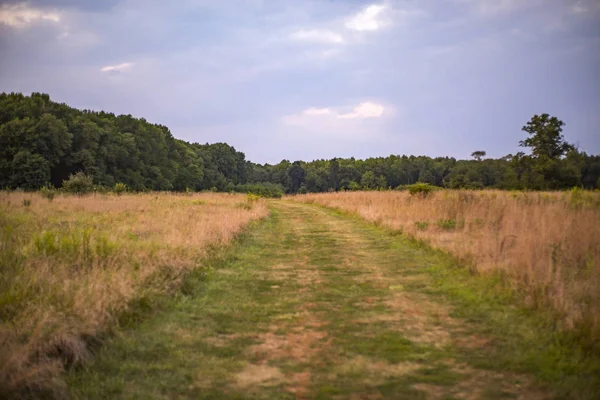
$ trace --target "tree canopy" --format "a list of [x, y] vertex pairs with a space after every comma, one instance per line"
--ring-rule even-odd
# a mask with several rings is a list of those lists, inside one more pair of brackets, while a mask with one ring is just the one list
[[113, 187], [117, 183], [125, 184], [130, 190], [175, 190], [257, 191], [265, 194], [317, 192], [344, 190], [382, 190], [420, 182], [449, 188], [560, 189], [581, 186], [591, 189], [600, 186], [600, 156], [586, 155], [567, 142], [562, 134], [564, 122], [547, 114], [536, 115], [522, 128], [529, 136], [520, 142], [521, 146], [531, 150], [529, 154], [522, 152], [497, 159], [487, 158], [484, 149], [472, 153], [473, 160], [458, 160], [452, 157], [437, 157], [394, 155], [359, 160], [355, 158], [290, 162], [286, 159], [275, 165], [254, 163], [246, 160], [244, 153], [225, 143], [204, 144], [188, 142], [174, 138], [167, 127], [127, 115], [116, 115], [102, 111], [77, 110], [64, 104], [53, 102], [47, 94], [33, 93], [30, 97], [19, 93], [1, 93], [0, 98], [0, 188], [33, 190], [49, 185], [60, 187], [71, 176], [81, 172], [91, 177], [96, 186]]

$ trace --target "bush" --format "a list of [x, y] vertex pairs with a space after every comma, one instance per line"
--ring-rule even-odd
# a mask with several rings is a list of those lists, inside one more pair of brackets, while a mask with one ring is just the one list
[[92, 177], [80, 171], [75, 174], [71, 174], [68, 180], [63, 181], [63, 190], [68, 193], [71, 193], [81, 195], [92, 192], [94, 188], [93, 181]]
[[421, 195], [426, 196], [433, 191], [436, 190], [436, 187], [431, 185], [427, 183], [419, 183], [421, 182], [410, 185], [406, 186], [406, 187], [411, 195]]
[[50, 201], [51, 201], [54, 199], [56, 192], [53, 188], [46, 186], [45, 186], [40, 189], [40, 195]]
[[252, 203], [253, 203], [259, 200], [260, 198], [260, 196], [252, 193], [247, 193], [246, 198], [247, 202]]
[[246, 184], [239, 184], [235, 186], [234, 191], [240, 193], [251, 193], [262, 197], [269, 198], [281, 198], [284, 193], [283, 186], [267, 182], [262, 183]]
[[457, 224], [456, 220], [448, 219], [441, 219], [436, 222], [436, 224], [440, 229], [447, 230], [452, 230], [456, 229], [457, 225]]
[[351, 181], [348, 186], [348, 190], [353, 191], [359, 191], [361, 188], [360, 184], [355, 181]]
[[415, 227], [419, 230], [427, 230], [429, 225], [429, 223], [428, 222], [424, 222], [416, 221], [415, 223]]
[[118, 184], [117, 182], [113, 188], [113, 192], [118, 195], [120, 195], [127, 192], [128, 188], [126, 184], [122, 183], [119, 182]]

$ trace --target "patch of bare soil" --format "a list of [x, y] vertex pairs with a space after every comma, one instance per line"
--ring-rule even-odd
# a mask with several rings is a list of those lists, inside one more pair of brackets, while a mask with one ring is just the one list
[[261, 365], [249, 364], [240, 372], [235, 375], [236, 386], [243, 389], [246, 389], [257, 386], [275, 386], [284, 381], [284, 375], [278, 368], [266, 365]]

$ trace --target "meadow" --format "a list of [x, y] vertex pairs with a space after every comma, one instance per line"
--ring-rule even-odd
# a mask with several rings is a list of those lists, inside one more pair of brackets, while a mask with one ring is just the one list
[[165, 398], [216, 398], [226, 395], [242, 398], [321, 398], [403, 394], [408, 398], [462, 397], [475, 392], [474, 398], [596, 398], [600, 391], [598, 346], [600, 335], [600, 193], [575, 190], [564, 192], [528, 192], [441, 190], [346, 192], [289, 196], [281, 200], [267, 200], [251, 194], [199, 193], [92, 194], [79, 196], [45, 190], [38, 192], [0, 192], [0, 398]]
[[188, 195], [163, 193], [111, 195], [94, 194], [86, 196], [49, 195], [44, 193], [1, 192], [0, 200], [0, 397], [34, 396], [62, 397], [65, 387], [62, 371], [87, 360], [91, 355], [91, 349], [112, 329], [134, 318], [136, 309], [150, 306], [153, 296], [172, 293], [178, 288], [187, 272], [202, 266], [202, 260], [214, 250], [228, 243], [251, 221], [265, 217], [268, 213], [265, 203], [254, 196], [208, 193]]
[[528, 192], [445, 190], [412, 194], [407, 191], [349, 192], [299, 195], [288, 198], [298, 202], [318, 204], [352, 213], [391, 230], [404, 233], [455, 256], [461, 265], [470, 268], [473, 273], [496, 274], [509, 284], [527, 306], [552, 313], [559, 328], [579, 335], [584, 342], [597, 343], [600, 338], [600, 193], [575, 190], [565, 192]]

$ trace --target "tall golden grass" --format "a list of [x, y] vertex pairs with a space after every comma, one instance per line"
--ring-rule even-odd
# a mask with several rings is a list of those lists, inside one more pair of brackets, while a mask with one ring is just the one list
[[295, 201], [318, 204], [358, 214], [368, 220], [405, 233], [446, 251], [472, 266], [479, 272], [501, 271], [530, 305], [556, 311], [560, 326], [568, 330], [576, 329], [590, 340], [600, 340], [600, 194], [584, 191], [532, 193], [494, 191], [469, 191], [441, 190], [425, 195], [411, 195], [406, 192], [349, 192], [305, 195], [290, 197]]
[[100, 335], [110, 330], [133, 302], [152, 294], [169, 292], [178, 286], [185, 272], [198, 267], [210, 248], [228, 243], [248, 222], [265, 216], [268, 212], [265, 204], [259, 200], [238, 195], [208, 193], [191, 195], [155, 194], [113, 196], [97, 194], [85, 197], [60, 196], [50, 201], [37, 194], [19, 193], [1, 193], [0, 198], [0, 398], [39, 397], [62, 397], [66, 388], [60, 374], [64, 367], [80, 363], [90, 356], [89, 347]]

